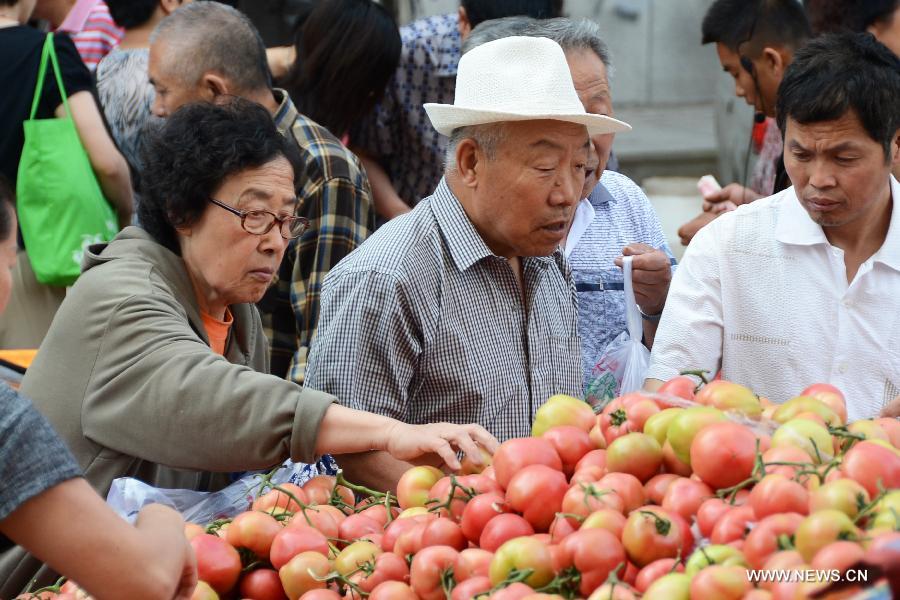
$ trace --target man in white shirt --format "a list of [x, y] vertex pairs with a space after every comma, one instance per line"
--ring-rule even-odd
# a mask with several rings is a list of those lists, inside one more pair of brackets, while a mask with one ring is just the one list
[[776, 402], [783, 402], [814, 382], [834, 383], [846, 395], [849, 420], [900, 414], [900, 222], [900, 210], [892, 210], [900, 195], [900, 186], [890, 172], [900, 161], [900, 61], [885, 47], [864, 34], [842, 34], [818, 38], [797, 53], [779, 88], [777, 114], [785, 141], [784, 162], [793, 187], [727, 214], [700, 231], [686, 252], [673, 281], [653, 349], [646, 387], [653, 390], [683, 369], [704, 369], [745, 385]]

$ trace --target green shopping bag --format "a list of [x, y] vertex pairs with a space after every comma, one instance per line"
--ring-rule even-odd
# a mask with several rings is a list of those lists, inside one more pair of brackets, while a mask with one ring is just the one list
[[[116, 215], [102, 193], [72, 119], [56, 56], [52, 34], [48, 34], [43, 47], [38, 77], [29, 120], [24, 122], [24, 145], [18, 169], [17, 190], [17, 211], [26, 251], [37, 280], [45, 285], [70, 286], [80, 274], [81, 259], [87, 245], [111, 240], [118, 231]], [[66, 111], [66, 118], [35, 119], [49, 58]]]

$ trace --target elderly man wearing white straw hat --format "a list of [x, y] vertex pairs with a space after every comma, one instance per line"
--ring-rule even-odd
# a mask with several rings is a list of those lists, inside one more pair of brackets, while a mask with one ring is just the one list
[[[608, 116], [588, 114], [578, 98], [564, 53], [557, 43], [545, 38], [510, 37], [481, 45], [464, 55], [459, 64], [454, 105], [425, 104], [435, 130], [449, 137], [444, 176], [434, 193], [409, 213], [389, 222], [330, 272], [323, 287], [318, 337], [311, 351], [305, 385], [338, 395], [347, 405], [411, 422], [479, 422], [500, 440], [528, 435], [535, 410], [554, 392], [581, 396], [582, 378], [575, 295], [570, 273], [559, 248], [580, 198], [589, 154], [589, 136], [630, 130], [629, 126]], [[382, 455], [344, 459], [341, 466], [359, 481], [390, 489], [409, 465]]]

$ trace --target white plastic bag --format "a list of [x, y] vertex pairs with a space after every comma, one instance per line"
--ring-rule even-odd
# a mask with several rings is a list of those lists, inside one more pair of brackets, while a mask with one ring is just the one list
[[[218, 519], [233, 517], [249, 508], [253, 501], [259, 494], [261, 481], [266, 472], [250, 472], [217, 492], [204, 492], [191, 490], [157, 488], [137, 479], [128, 477], [118, 478], [113, 481], [107, 496], [107, 502], [118, 515], [133, 523], [141, 508], [149, 504], [158, 503], [171, 507], [181, 513], [185, 521], [205, 525]], [[324, 474], [334, 475], [338, 468], [331, 455], [325, 455], [315, 464], [304, 464], [285, 461], [271, 479], [271, 484], [293, 483], [301, 485], [313, 477]]]
[[643, 331], [640, 314], [635, 299], [632, 281], [632, 257], [628, 256], [623, 259], [625, 306], [627, 329], [617, 336], [609, 345], [593, 370], [588, 387], [587, 397], [592, 404], [603, 404], [614, 398], [630, 392], [638, 391], [642, 388], [646, 371], [649, 366], [649, 351], [642, 343]]

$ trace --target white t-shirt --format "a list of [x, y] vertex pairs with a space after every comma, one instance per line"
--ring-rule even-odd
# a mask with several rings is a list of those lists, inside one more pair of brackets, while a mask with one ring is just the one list
[[848, 285], [842, 250], [829, 244], [821, 227], [812, 220], [797, 199], [793, 187], [730, 212], [704, 227], [691, 242], [673, 279], [661, 323], [655, 337], [648, 377], [665, 381], [686, 369], [705, 369], [715, 374], [721, 368], [723, 378], [740, 383], [775, 402], [784, 402], [812, 383], [825, 382], [839, 387], [847, 398], [848, 419], [855, 420], [877, 416], [882, 407], [900, 393], [900, 212], [897, 208], [900, 184], [891, 177], [893, 208], [888, 234], [883, 246], [861, 265], [852, 282]]

